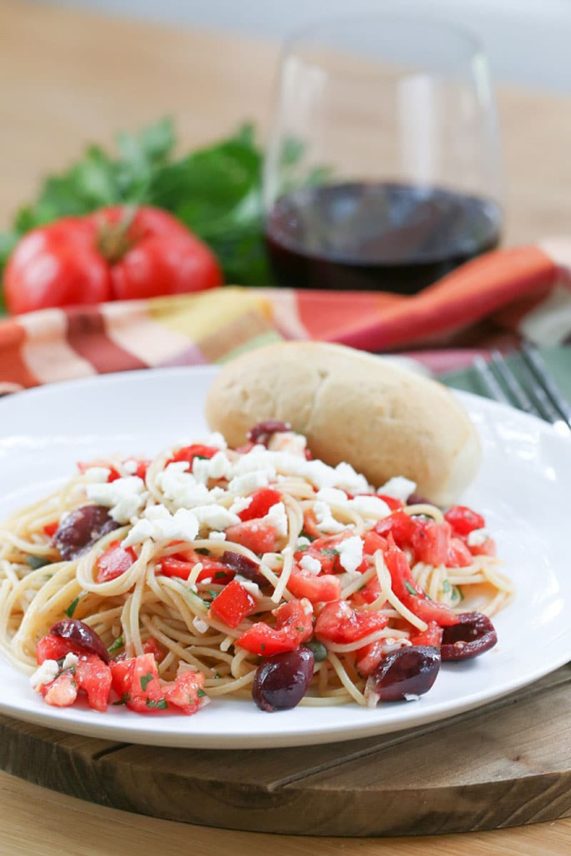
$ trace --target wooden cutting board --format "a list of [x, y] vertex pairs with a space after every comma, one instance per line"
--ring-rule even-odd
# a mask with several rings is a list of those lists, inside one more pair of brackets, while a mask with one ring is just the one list
[[0, 717], [0, 768], [33, 782], [102, 805], [178, 821], [246, 830], [334, 836], [411, 835], [471, 831], [551, 820], [571, 815], [571, 664], [527, 688], [477, 711], [417, 729], [386, 736], [321, 746], [271, 750], [222, 751], [155, 748], [80, 737]]

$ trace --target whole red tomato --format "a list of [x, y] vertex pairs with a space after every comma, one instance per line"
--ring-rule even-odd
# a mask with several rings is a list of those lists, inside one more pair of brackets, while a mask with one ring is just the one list
[[186, 293], [216, 287], [222, 283], [222, 274], [217, 260], [208, 247], [166, 211], [150, 207], [111, 207], [83, 217], [69, 217], [32, 231], [18, 243], [7, 264], [4, 280], [5, 299], [9, 312], [18, 314], [45, 308]]

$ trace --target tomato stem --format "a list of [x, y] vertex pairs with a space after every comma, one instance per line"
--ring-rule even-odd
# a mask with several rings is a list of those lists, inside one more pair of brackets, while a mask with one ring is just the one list
[[100, 222], [98, 229], [97, 243], [99, 250], [106, 260], [112, 264], [121, 260], [126, 253], [130, 250], [134, 243], [133, 239], [128, 234], [138, 211], [138, 205], [125, 205], [122, 210], [120, 219], [116, 223]]

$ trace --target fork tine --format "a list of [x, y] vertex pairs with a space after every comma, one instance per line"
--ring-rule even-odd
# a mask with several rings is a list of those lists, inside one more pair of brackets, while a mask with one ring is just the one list
[[550, 375], [543, 359], [536, 348], [524, 343], [522, 347], [522, 357], [526, 365], [530, 371], [535, 377], [541, 388], [551, 402], [555, 413], [555, 419], [563, 418], [569, 427], [571, 427], [571, 405], [564, 397]]
[[494, 350], [491, 355], [490, 364], [493, 369], [505, 385], [517, 407], [533, 415], [545, 416], [533, 402], [508, 364], [503, 356], [498, 350]]
[[512, 402], [501, 387], [486, 361], [483, 357], [479, 355], [475, 357], [472, 365], [476, 372], [483, 388], [486, 394], [492, 399], [511, 406]]

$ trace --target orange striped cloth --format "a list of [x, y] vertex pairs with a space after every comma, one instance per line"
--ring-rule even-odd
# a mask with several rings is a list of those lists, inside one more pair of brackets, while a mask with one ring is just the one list
[[0, 322], [0, 390], [4, 392], [61, 380], [123, 370], [223, 362], [243, 350], [280, 339], [313, 339], [337, 342], [372, 351], [433, 349], [434, 364], [446, 369], [458, 366], [458, 350], [454, 350], [453, 363], [438, 356], [452, 351], [434, 351], [434, 347], [462, 348], [470, 355], [488, 341], [512, 341], [515, 334], [544, 345], [562, 344], [571, 337], [571, 243], [554, 239], [540, 245], [495, 251], [468, 263], [413, 298], [380, 292], [331, 292], [285, 289], [224, 287], [199, 294], [40, 311]]

